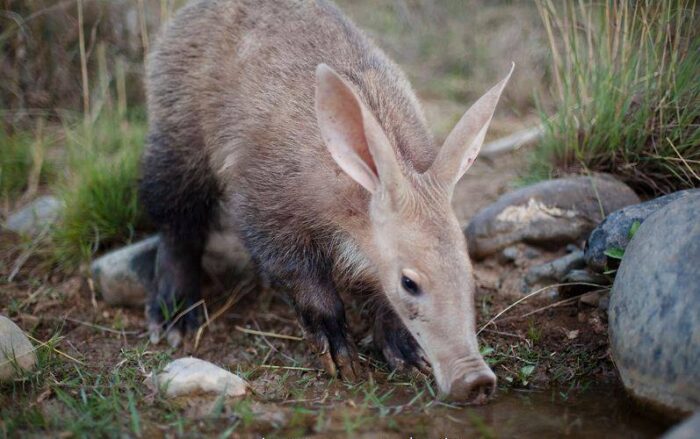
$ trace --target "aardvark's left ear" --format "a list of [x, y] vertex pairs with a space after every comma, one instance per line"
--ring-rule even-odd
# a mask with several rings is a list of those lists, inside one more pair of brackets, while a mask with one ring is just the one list
[[466, 112], [453, 130], [446, 139], [435, 160], [427, 172], [431, 173], [440, 181], [448, 187], [452, 188], [474, 162], [484, 141], [485, 135], [502, 92], [510, 77], [514, 68], [513, 64], [508, 75], [485, 94]]

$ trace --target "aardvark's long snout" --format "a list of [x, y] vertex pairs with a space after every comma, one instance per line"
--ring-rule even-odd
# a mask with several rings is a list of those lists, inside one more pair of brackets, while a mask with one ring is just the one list
[[443, 393], [446, 399], [452, 402], [475, 405], [485, 404], [495, 393], [497, 379], [495, 375], [481, 358], [459, 361], [470, 365], [462, 369], [459, 373], [455, 374], [447, 389], [443, 389]]

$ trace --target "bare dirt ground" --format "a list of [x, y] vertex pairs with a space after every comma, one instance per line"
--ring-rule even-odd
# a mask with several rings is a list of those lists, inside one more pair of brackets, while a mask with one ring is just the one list
[[[73, 420], [77, 408], [66, 401], [80, 400], [81, 392], [99, 391], [101, 385], [95, 377], [129, 373], [129, 383], [142, 391], [140, 399], [125, 407], [124, 418], [115, 425], [148, 436], [230, 432], [244, 435], [293, 436], [336, 433], [353, 435], [381, 433], [387, 437], [436, 432], [472, 431], [484, 436], [504, 431], [496, 412], [454, 408], [436, 400], [432, 378], [419, 374], [408, 375], [391, 373], [372, 350], [368, 335], [369, 320], [361, 304], [348, 304], [352, 332], [361, 349], [366, 376], [356, 384], [327, 378], [304, 342], [285, 294], [272, 291], [263, 294], [254, 291], [211, 323], [196, 346], [191, 341], [178, 350], [149, 345], [144, 331], [145, 323], [142, 309], [110, 308], [101, 301], [84, 275], [66, 275], [45, 265], [37, 255], [24, 262], [11, 283], [7, 278], [28, 249], [18, 237], [2, 232], [2, 275], [0, 312], [10, 317], [38, 341], [51, 340], [51, 349], [39, 377], [28, 378], [2, 388], [2, 408], [25, 406], [46, 421], [38, 430], [52, 434], [81, 435], [75, 424], [55, 422], [57, 414]], [[617, 381], [608, 351], [606, 313], [573, 300], [556, 305], [561, 299], [545, 292], [514, 307], [481, 333], [482, 352], [500, 380], [496, 406], [501, 399], [506, 414], [519, 404], [512, 395], [527, 395], [545, 388], [554, 397], [567, 400], [595, 383], [616, 386]], [[251, 384], [255, 394], [238, 402], [200, 399], [165, 402], [155, 390], [144, 389], [143, 379], [169, 359], [192, 354], [243, 375]], [[475, 264], [477, 287], [476, 304], [479, 327], [523, 295], [520, 282], [527, 267], [554, 258], [554, 253], [541, 251], [532, 258], [505, 264], [495, 257]], [[470, 216], [508, 190], [524, 161], [521, 153], [498, 158], [494, 163], [479, 161], [460, 185], [454, 200], [457, 215], [465, 224]], [[37, 425], [9, 422], [19, 414], [11, 409], [3, 414], [4, 431], [36, 432]], [[81, 370], [94, 381], [70, 381], [71, 369]], [[225, 297], [208, 302], [209, 315], [223, 305]], [[138, 430], [134, 430], [134, 409], [138, 410]], [[103, 419], [86, 408], [89, 418]], [[132, 393], [130, 384], [117, 393]]]

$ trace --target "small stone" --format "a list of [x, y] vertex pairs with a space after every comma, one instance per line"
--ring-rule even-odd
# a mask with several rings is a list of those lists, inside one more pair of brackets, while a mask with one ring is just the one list
[[550, 288], [548, 289], [542, 293], [542, 297], [552, 302], [561, 298], [561, 293], [559, 289], [557, 288]]
[[58, 198], [51, 196], [41, 196], [8, 217], [5, 226], [9, 231], [24, 235], [37, 235], [55, 223], [60, 216], [63, 206], [61, 202]]
[[598, 306], [600, 310], [605, 311], [607, 311], [609, 307], [610, 296], [611, 295], [607, 294], [600, 298]]
[[482, 287], [488, 289], [494, 290], [498, 290], [501, 286], [501, 282], [498, 271], [493, 270], [479, 270], [474, 273], [477, 284]]
[[527, 259], [534, 259], [539, 257], [543, 254], [542, 253], [541, 251], [531, 246], [525, 246], [524, 255]]
[[700, 190], [666, 205], [648, 217], [641, 225], [627, 247], [615, 279], [608, 309], [610, 338], [612, 355], [625, 387], [635, 397], [666, 413], [681, 416], [700, 409], [700, 317], [700, 272], [698, 266], [700, 252]]
[[675, 426], [669, 431], [662, 436], [662, 439], [696, 439], [700, 437], [700, 410], [693, 415], [682, 422]]
[[599, 307], [599, 302], [603, 294], [602, 292], [598, 291], [590, 291], [581, 295], [579, 301], [584, 304], [594, 307]]
[[153, 280], [156, 255], [159, 239], [158, 235], [147, 239], [111, 252], [95, 260], [91, 266], [92, 277], [98, 290], [107, 304], [114, 306], [144, 306], [148, 291]]
[[585, 266], [583, 258], [583, 252], [579, 250], [568, 254], [551, 262], [531, 267], [526, 273], [524, 281], [527, 286], [531, 286], [539, 283], [548, 282], [560, 282], [571, 270]]
[[246, 381], [232, 373], [204, 360], [192, 357], [187, 357], [174, 360], [166, 365], [162, 372], [147, 378], [147, 384], [163, 391], [168, 398], [187, 396], [193, 396], [205, 394], [222, 395], [229, 397], [236, 397], [246, 395], [249, 386]]
[[597, 175], [593, 177], [577, 177], [545, 181], [505, 194], [494, 203], [482, 210], [473, 217], [465, 231], [467, 238], [470, 255], [477, 259], [484, 258], [518, 242], [539, 245], [558, 247], [583, 240], [598, 223], [609, 213], [631, 204], [639, 203], [639, 198], [628, 186], [609, 176]]
[[596, 312], [590, 314], [590, 316], [588, 319], [588, 324], [595, 334], [607, 334], [607, 327], [603, 324], [602, 315], [603, 314]]
[[569, 340], [573, 340], [577, 338], [579, 335], [579, 330], [571, 330], [573, 331], [568, 331], [566, 335]]
[[37, 360], [36, 354], [32, 345], [25, 333], [13, 322], [9, 318], [0, 315], [0, 381], [6, 381], [12, 379], [18, 371], [17, 368], [27, 371], [31, 370], [35, 367]]
[[565, 248], [566, 252], [569, 253], [575, 252], [581, 250], [578, 245], [572, 244], [567, 244]]
[[520, 256], [520, 252], [518, 248], [514, 246], [510, 246], [510, 247], [505, 248], [502, 252], [503, 259], [508, 262], [515, 262], [518, 258]]
[[250, 409], [254, 414], [257, 423], [268, 425], [275, 429], [279, 429], [286, 425], [288, 421], [288, 417], [284, 410], [281, 410], [278, 405], [273, 404], [269, 405], [264, 405], [256, 402], [251, 405]]
[[597, 273], [591, 271], [587, 269], [573, 269], [564, 276], [562, 280], [568, 283], [584, 283], [600, 285], [606, 285], [610, 284], [609, 278], [604, 275]]
[[605, 252], [612, 249], [624, 250], [630, 242], [632, 228], [637, 227], [652, 214], [672, 202], [700, 193], [700, 189], [690, 189], [680, 191], [642, 203], [625, 207], [612, 213], [592, 231], [586, 242], [586, 247], [585, 251], [586, 263], [592, 269], [599, 272], [605, 271], [610, 263]]

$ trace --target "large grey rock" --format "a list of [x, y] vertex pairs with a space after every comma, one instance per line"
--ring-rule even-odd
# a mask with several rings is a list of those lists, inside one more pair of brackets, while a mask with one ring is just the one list
[[[156, 235], [106, 254], [95, 260], [91, 266], [91, 274], [98, 290], [107, 304], [115, 306], [143, 306], [154, 279], [157, 251], [161, 238]], [[250, 258], [240, 242], [233, 235], [214, 232], [210, 236], [202, 260], [203, 268], [212, 281], [209, 287], [216, 291], [235, 285], [238, 280], [251, 278]]]
[[5, 226], [7, 229], [19, 234], [34, 235], [39, 233], [56, 222], [60, 216], [63, 205], [60, 200], [52, 196], [41, 196], [8, 217]]
[[164, 392], [166, 397], [193, 396], [203, 394], [224, 395], [228, 397], [235, 397], [245, 395], [248, 390], [248, 384], [242, 378], [207, 361], [192, 357], [187, 357], [174, 360], [166, 365], [162, 372], [147, 378], [147, 384], [159, 389]]
[[6, 317], [0, 315], [0, 381], [12, 379], [20, 369], [27, 371], [31, 370], [35, 367], [37, 360], [36, 354], [31, 343], [25, 334], [16, 324]]
[[681, 423], [675, 426], [662, 437], [662, 439], [695, 439], [700, 438], [700, 411], [699, 411]]
[[144, 240], [109, 253], [95, 260], [91, 266], [91, 274], [98, 290], [107, 304], [115, 306], [143, 306], [154, 277], [156, 253], [159, 242], [159, 236], [154, 236]]
[[604, 254], [607, 250], [615, 248], [625, 250], [630, 240], [630, 231], [635, 223], [641, 224], [648, 216], [672, 202], [700, 192], [700, 189], [692, 189], [677, 192], [642, 203], [625, 207], [612, 213], [592, 231], [587, 241], [585, 251], [585, 258], [588, 266], [596, 271], [603, 272], [608, 266], [608, 257]]
[[613, 358], [626, 388], [633, 396], [669, 413], [687, 413], [700, 408], [700, 193], [695, 193], [669, 204], [646, 219], [628, 245], [614, 283], [609, 305], [609, 329]]
[[469, 246], [470, 255], [475, 258], [483, 258], [517, 242], [541, 245], [558, 246], [582, 240], [609, 213], [627, 205], [639, 203], [639, 197], [625, 184], [605, 175], [597, 175], [593, 177], [580, 177], [557, 179], [542, 182], [505, 194], [494, 203], [482, 210], [473, 217], [465, 232]]

